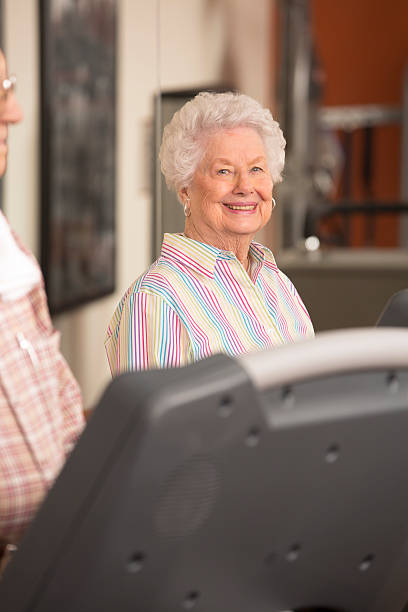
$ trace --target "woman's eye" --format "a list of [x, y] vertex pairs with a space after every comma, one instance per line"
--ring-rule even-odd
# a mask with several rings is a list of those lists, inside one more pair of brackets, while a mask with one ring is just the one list
[[221, 175], [225, 175], [229, 174], [230, 171], [228, 169], [222, 168], [224, 169], [219, 169], [217, 172], [217, 174]]
[[256, 166], [252, 168], [252, 171], [255, 172], [263, 172], [263, 168]]

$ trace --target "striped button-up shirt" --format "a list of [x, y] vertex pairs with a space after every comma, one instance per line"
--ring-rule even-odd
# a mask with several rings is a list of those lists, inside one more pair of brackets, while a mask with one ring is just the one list
[[262, 349], [313, 336], [313, 328], [308, 313], [293, 284], [278, 268], [271, 252], [262, 245], [252, 242], [249, 251], [250, 268], [249, 275], [234, 254], [188, 238], [181, 234], [165, 234], [160, 256], [145, 273], [132, 284], [119, 303], [108, 328], [105, 346], [112, 375], [135, 369], [164, 368], [182, 366], [219, 352], [233, 355]]

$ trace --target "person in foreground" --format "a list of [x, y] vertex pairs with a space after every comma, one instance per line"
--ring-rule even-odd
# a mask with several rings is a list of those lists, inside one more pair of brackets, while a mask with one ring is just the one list
[[[80, 392], [77, 383], [58, 349], [59, 338], [51, 323], [41, 272], [35, 259], [22, 245], [10, 228], [4, 215], [0, 211], [0, 573], [10, 552], [14, 549], [64, 462], [84, 425]], [[7, 76], [6, 60], [0, 49], [0, 177], [6, 171], [8, 124], [18, 123], [22, 118], [22, 113], [13, 91], [16, 78]]]
[[217, 353], [237, 355], [313, 336], [313, 328], [307, 311], [292, 283], [278, 268], [270, 250], [254, 241], [254, 235], [268, 223], [275, 204], [272, 194], [274, 185], [280, 181], [284, 163], [284, 140], [282, 132], [268, 110], [246, 95], [231, 93], [218, 94], [203, 92], [184, 105], [165, 128], [160, 153], [161, 165], [168, 187], [177, 193], [186, 217], [184, 234], [165, 234], [160, 257], [128, 290], [117, 307], [107, 331], [105, 346], [112, 375], [135, 369], [162, 368], [182, 366]]

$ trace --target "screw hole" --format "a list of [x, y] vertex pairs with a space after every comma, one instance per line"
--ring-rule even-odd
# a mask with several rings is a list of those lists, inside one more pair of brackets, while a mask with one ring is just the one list
[[331, 444], [327, 449], [325, 455], [325, 459], [327, 463], [334, 463], [339, 457], [340, 453], [340, 449], [339, 445], [335, 444]]
[[199, 600], [200, 594], [198, 591], [190, 591], [186, 596], [183, 602], [183, 606], [184, 608], [189, 610], [193, 608]]
[[285, 557], [288, 562], [294, 562], [299, 558], [301, 550], [301, 548], [300, 544], [296, 543], [289, 548], [289, 549]]
[[399, 389], [399, 382], [398, 377], [395, 373], [391, 373], [387, 376], [387, 380], [386, 382], [388, 389], [390, 393], [397, 393]]
[[254, 426], [249, 430], [245, 440], [247, 446], [252, 447], [253, 447], [257, 446], [260, 440], [260, 431], [258, 427]]
[[290, 386], [289, 386], [282, 388], [282, 395], [281, 397], [282, 401], [286, 408], [292, 408], [295, 402], [295, 396]]
[[360, 571], [364, 572], [368, 570], [369, 570], [373, 563], [375, 558], [375, 554], [367, 554], [360, 563], [358, 567]]
[[218, 412], [218, 416], [222, 418], [226, 418], [230, 417], [234, 409], [233, 402], [232, 398], [229, 396], [225, 396], [220, 399], [217, 414]]
[[143, 567], [145, 560], [145, 554], [141, 552], [136, 552], [138, 553], [133, 554], [129, 560], [127, 564], [126, 568], [129, 573], [138, 573]]

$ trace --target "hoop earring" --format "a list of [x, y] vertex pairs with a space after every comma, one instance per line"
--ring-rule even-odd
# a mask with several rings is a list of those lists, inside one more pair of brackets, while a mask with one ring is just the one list
[[190, 198], [186, 198], [186, 200], [183, 207], [184, 209], [184, 213], [185, 217], [189, 217], [191, 215], [191, 211], [190, 206], [188, 206], [189, 201], [190, 203]]
[[276, 205], [276, 201], [274, 197], [272, 197], [272, 212], [275, 209]]

